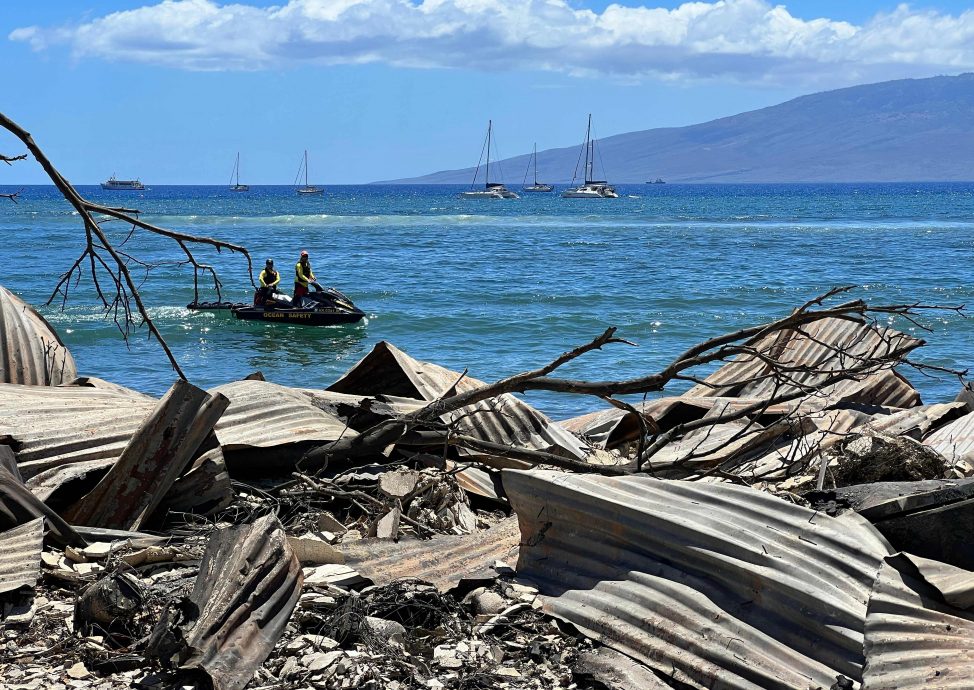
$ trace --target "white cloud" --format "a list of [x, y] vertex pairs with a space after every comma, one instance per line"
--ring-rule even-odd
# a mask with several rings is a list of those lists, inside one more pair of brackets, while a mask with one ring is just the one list
[[713, 2], [688, 2], [672, 9], [612, 4], [600, 13], [571, 7], [565, 0], [376, 0], [292, 0], [281, 6], [265, 7], [243, 4], [219, 4], [210, 0], [166, 0], [161, 3], [106, 15], [75, 27], [27, 27], [14, 30], [8, 38], [29, 43], [36, 51], [66, 43], [75, 57], [140, 62], [192, 70], [256, 70], [308, 63], [326, 65], [378, 62], [399, 66], [479, 69], [535, 69], [622, 77], [719, 78], [768, 83], [831, 82], [885, 78], [974, 69], [974, 10], [953, 16], [931, 11], [914, 11], [904, 4], [859, 26], [824, 18], [806, 20], [764, 0], [717, 0]]

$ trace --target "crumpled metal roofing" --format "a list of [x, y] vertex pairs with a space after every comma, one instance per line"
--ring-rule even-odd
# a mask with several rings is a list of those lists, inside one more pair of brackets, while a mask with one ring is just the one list
[[[453, 390], [459, 393], [483, 387], [485, 383], [437, 365], [416, 360], [386, 341], [381, 341], [361, 360], [326, 390], [343, 393], [363, 395], [390, 395], [432, 401]], [[442, 416], [445, 422], [455, 421], [462, 433], [490, 442], [558, 453], [583, 461], [588, 455], [587, 449], [578, 438], [550, 420], [534, 408], [510, 394], [505, 394]]]
[[974, 412], [971, 412], [941, 427], [926, 437], [923, 442], [946, 457], [955, 460], [974, 460]]
[[[829, 373], [857, 364], [864, 357], [883, 358], [898, 350], [912, 349], [922, 345], [923, 341], [886, 327], [875, 327], [853, 320], [837, 318], [826, 318], [804, 325], [800, 331], [790, 330], [770, 334], [755, 344], [756, 348], [766, 351], [788, 366], [808, 366], [814, 371], [791, 373], [792, 378], [805, 387], [819, 388]], [[766, 398], [799, 390], [797, 386], [791, 384], [778, 387], [769, 367], [762, 359], [748, 355], [741, 355], [716, 371], [690, 390], [687, 395], [722, 396]], [[834, 384], [826, 394], [827, 398], [860, 402], [867, 396], [875, 404], [903, 407], [910, 407], [919, 403], [919, 396], [904, 378], [894, 372], [880, 372], [861, 381], [851, 380]]]
[[438, 535], [429, 540], [403, 539], [397, 542], [386, 539], [366, 539], [347, 542], [336, 546], [345, 556], [345, 563], [376, 584], [384, 584], [403, 578], [416, 578], [432, 583], [444, 592], [457, 585], [461, 579], [476, 579], [493, 578], [497, 572], [491, 568], [497, 559], [513, 566], [517, 559], [520, 532], [516, 518], [508, 518], [485, 530], [466, 535]]
[[936, 688], [940, 690], [968, 690], [974, 686], [974, 614], [944, 604], [940, 592], [923, 578], [910, 557], [900, 554], [885, 559], [869, 599], [865, 630], [866, 666], [863, 673], [863, 690], [907, 690]]
[[155, 406], [157, 400], [147, 397], [143, 399], [118, 391], [87, 387], [59, 386], [55, 387], [0, 384], [0, 437], [9, 436], [16, 453], [19, 468], [26, 481], [39, 473], [59, 466], [83, 461], [117, 459], [129, 439]]
[[260, 380], [244, 380], [221, 385], [211, 389], [209, 393], [223, 393], [231, 402], [216, 426], [215, 433], [224, 451], [242, 448], [265, 448], [301, 442], [328, 442], [358, 434], [336, 417], [316, 407], [307, 396], [299, 390]]
[[32, 307], [5, 288], [0, 287], [0, 382], [34, 385], [56, 385], [74, 379], [77, 375], [76, 365], [71, 354], [49, 323]]
[[44, 518], [37, 518], [0, 534], [0, 594], [13, 591], [22, 587], [33, 587], [40, 575], [44, 530]]
[[572, 623], [588, 635], [648, 665], [662, 675], [695, 688], [829, 688], [839, 672], [858, 680], [863, 662], [863, 631], [868, 595], [882, 559], [891, 549], [865, 520], [832, 518], [746, 487], [630, 477], [616, 478], [585, 476], [553, 472], [508, 470], [503, 473], [504, 487], [519, 519], [522, 534], [518, 573], [537, 582], [544, 597], [544, 610]]

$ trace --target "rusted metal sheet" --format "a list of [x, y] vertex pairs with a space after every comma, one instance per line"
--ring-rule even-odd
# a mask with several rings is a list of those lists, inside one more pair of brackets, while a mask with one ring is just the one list
[[[437, 365], [416, 360], [386, 341], [381, 341], [361, 360], [326, 390], [343, 393], [370, 396], [383, 394], [427, 401], [434, 401], [453, 391], [460, 393], [483, 387], [485, 383]], [[445, 422], [455, 422], [461, 433], [472, 437], [497, 443], [562, 454], [583, 461], [589, 453], [578, 438], [551, 421], [537, 410], [510, 394], [506, 394], [467, 407], [442, 417]]]
[[[37, 497], [25, 486], [21, 477], [4, 464], [0, 464], [0, 529], [12, 528], [26, 523], [38, 518], [46, 518], [51, 531], [64, 543], [77, 544], [85, 544], [80, 535], [53, 510]], [[0, 446], [0, 450], [5, 450], [6, 446]]]
[[[753, 345], [787, 367], [808, 367], [809, 371], [790, 371], [789, 376], [796, 384], [782, 385], [771, 376], [772, 370], [761, 358], [750, 355], [741, 355], [719, 369], [689, 391], [688, 395], [746, 397], [767, 399], [773, 395], [799, 391], [798, 384], [807, 389], [819, 389], [830, 373], [854, 366], [864, 358], [883, 359], [897, 353], [908, 351], [922, 345], [923, 341], [886, 327], [875, 327], [847, 319], [826, 318], [804, 325], [801, 330], [789, 330], [770, 334]], [[901, 375], [883, 371], [859, 381], [846, 381], [833, 385], [825, 397], [834, 400], [843, 400], [898, 407], [909, 407], [919, 403], [919, 395]]]
[[37, 518], [0, 534], [0, 595], [24, 587], [33, 587], [39, 577], [41, 564], [41, 553], [43, 546], [44, 524], [43, 518]]
[[91, 388], [112, 393], [122, 397], [126, 397], [139, 401], [153, 404], [158, 400], [155, 397], [113, 382], [108, 381], [95, 377], [86, 376], [82, 377], [78, 377], [68, 383], [60, 384], [65, 387]]
[[193, 464], [189, 471], [175, 481], [164, 498], [158, 510], [162, 513], [169, 511], [191, 513], [199, 515], [207, 515], [226, 508], [233, 500], [233, 491], [231, 481], [221, 449], [215, 448], [201, 455]]
[[131, 437], [156, 404], [154, 398], [136, 399], [127, 394], [97, 388], [66, 386], [53, 387], [0, 384], [0, 436], [10, 436], [22, 476], [28, 481], [40, 472], [71, 463], [92, 460], [117, 459]]
[[910, 559], [902, 553], [885, 559], [869, 599], [865, 630], [866, 666], [863, 673], [863, 690], [915, 690], [934, 688], [941, 690], [968, 690], [974, 686], [974, 616], [969, 612], [952, 607], [943, 602], [939, 591], [924, 580]]
[[968, 409], [967, 403], [955, 402], [950, 403], [923, 405], [908, 409], [900, 410], [888, 415], [877, 416], [864, 426], [870, 431], [891, 436], [899, 436], [904, 435], [919, 440], [938, 428], [964, 415]]
[[0, 382], [50, 386], [74, 379], [77, 375], [74, 359], [55, 331], [45, 319], [29, 305], [5, 288], [0, 287]]
[[516, 562], [520, 535], [516, 518], [508, 518], [490, 528], [467, 535], [439, 535], [429, 540], [405, 539], [396, 542], [386, 539], [363, 539], [336, 545], [345, 557], [345, 563], [376, 584], [385, 584], [403, 578], [416, 578], [432, 583], [444, 592], [455, 586], [463, 579], [482, 579], [495, 577], [494, 562], [499, 560], [511, 565]]
[[300, 595], [303, 577], [299, 562], [289, 547], [284, 531], [276, 517], [270, 514], [250, 524], [215, 530], [207, 545], [193, 591], [178, 612], [172, 608], [165, 610], [148, 642], [149, 655], [175, 663], [182, 671], [194, 675], [205, 673], [214, 690], [240, 690], [248, 684], [282, 635]]
[[144, 526], [177, 478], [183, 472], [230, 403], [225, 396], [216, 393], [212, 395], [179, 378], [173, 385], [128, 443], [118, 460], [92, 491], [78, 501], [64, 516], [72, 523], [116, 529], [137, 530]]
[[266, 448], [304, 442], [326, 442], [357, 435], [346, 423], [314, 406], [308, 396], [298, 390], [259, 380], [244, 380], [215, 387], [209, 392], [222, 394], [229, 399], [230, 405], [216, 426], [216, 435], [225, 452], [244, 448]]
[[354, 395], [324, 390], [298, 389], [311, 400], [314, 405], [323, 411], [341, 420], [357, 431], [363, 431], [382, 421], [395, 418], [421, 408], [425, 402], [416, 399], [383, 395], [377, 396]]
[[974, 412], [971, 412], [938, 429], [926, 437], [923, 442], [949, 459], [956, 461], [963, 460], [974, 461]]
[[875, 574], [890, 547], [867, 523], [831, 518], [746, 487], [632, 477], [616, 478], [585, 476], [545, 471], [504, 471], [503, 484], [519, 519], [522, 536], [517, 572], [540, 585], [545, 611], [574, 624], [588, 635], [644, 663], [666, 677], [693, 688], [828, 688], [840, 673], [857, 680], [862, 675], [865, 605]]

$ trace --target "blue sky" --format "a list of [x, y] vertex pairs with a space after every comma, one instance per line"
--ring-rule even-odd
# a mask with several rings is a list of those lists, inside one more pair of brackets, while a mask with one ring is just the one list
[[[149, 184], [224, 184], [228, 179], [236, 151], [242, 152], [242, 181], [258, 184], [291, 184], [303, 149], [310, 149], [313, 182], [328, 184], [368, 182], [476, 164], [487, 118], [493, 118], [500, 155], [579, 143], [587, 113], [592, 111], [599, 136], [649, 128], [691, 124], [769, 105], [806, 93], [888, 79], [974, 71], [974, 13], [962, 2], [798, 1], [775, 4], [760, 0], [703, 0], [693, 3], [627, 0], [625, 4], [568, 0], [279, 0], [276, 6], [255, 0], [228, 3], [202, 0], [104, 2], [77, 0], [6, 4], [0, 20], [0, 60], [4, 74], [3, 112], [30, 130], [69, 180], [84, 185], [112, 175], [139, 176]], [[47, 182], [35, 164], [0, 169], [0, 184]], [[18, 153], [21, 147], [7, 135], [0, 135], [0, 153]]]

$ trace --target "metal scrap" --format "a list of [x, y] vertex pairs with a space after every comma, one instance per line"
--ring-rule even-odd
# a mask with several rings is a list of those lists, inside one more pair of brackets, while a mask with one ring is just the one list
[[42, 545], [43, 547], [44, 522], [43, 518], [37, 518], [1, 533], [0, 534], [0, 594], [8, 593], [23, 587], [33, 587], [40, 573]]
[[73, 379], [78, 375], [72, 355], [48, 322], [33, 308], [7, 289], [0, 286], [0, 382], [33, 385], [54, 386]]

